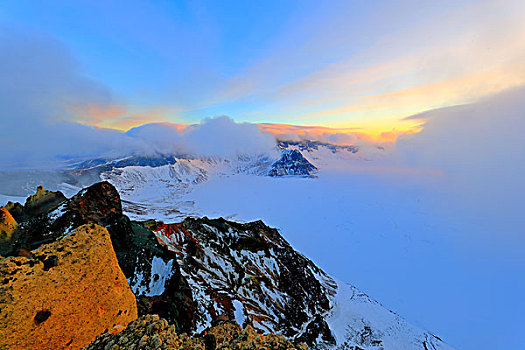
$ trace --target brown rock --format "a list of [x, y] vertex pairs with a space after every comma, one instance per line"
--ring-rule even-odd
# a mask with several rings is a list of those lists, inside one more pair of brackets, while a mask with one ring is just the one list
[[259, 334], [250, 325], [243, 329], [234, 322], [224, 322], [208, 329], [200, 335], [190, 336], [186, 334], [176, 334], [174, 326], [169, 324], [165, 319], [161, 319], [158, 315], [145, 315], [130, 323], [127, 328], [116, 334], [106, 332], [82, 350], [95, 350], [116, 349], [120, 350], [131, 349], [190, 350], [224, 350], [228, 349], [247, 350], [267, 349], [272, 350], [307, 350], [308, 346], [304, 344], [295, 344], [286, 339], [283, 335], [265, 334]]
[[17, 223], [13, 217], [7, 209], [3, 207], [0, 207], [0, 241], [6, 240], [10, 239], [17, 226]]
[[67, 199], [61, 192], [57, 191], [55, 192], [46, 190], [43, 186], [38, 186], [35, 194], [28, 197], [25, 202], [24, 209], [26, 215], [34, 216], [45, 212], [50, 209], [56, 206]]
[[124, 326], [137, 317], [136, 301], [118, 264], [107, 229], [94, 224], [88, 224], [80, 227], [70, 235], [58, 241], [43, 245], [33, 254], [34, 258], [20, 257], [0, 258], [0, 349], [77, 349], [89, 343], [106, 330], [114, 329], [117, 325]]

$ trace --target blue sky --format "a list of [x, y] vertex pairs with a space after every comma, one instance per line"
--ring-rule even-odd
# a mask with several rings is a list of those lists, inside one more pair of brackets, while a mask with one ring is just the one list
[[520, 14], [525, 7], [518, 1], [428, 1], [268, 1], [260, 2], [238, 1], [4, 1], [0, 14], [1, 28], [48, 37], [61, 43], [79, 63], [83, 74], [105, 85], [111, 93], [111, 109], [106, 114], [100, 109], [75, 109], [79, 122], [123, 129], [153, 121], [188, 123], [219, 115], [228, 115], [239, 121], [269, 122], [336, 127], [360, 127], [366, 130], [384, 131], [411, 129], [415, 121], [403, 121], [404, 117], [430, 109], [473, 101], [485, 95], [523, 84], [525, 73], [524, 55], [525, 27]]

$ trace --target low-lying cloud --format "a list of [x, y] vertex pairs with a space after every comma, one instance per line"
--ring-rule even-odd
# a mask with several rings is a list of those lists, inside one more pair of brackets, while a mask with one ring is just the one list
[[407, 135], [399, 139], [396, 146], [401, 162], [410, 166], [439, 169], [444, 171], [444, 186], [441, 190], [444, 195], [444, 209], [457, 208], [455, 215], [458, 222], [477, 222], [480, 230], [476, 232], [476, 244], [484, 241], [493, 243], [496, 239], [506, 251], [513, 246], [506, 239], [514, 238], [523, 243], [525, 228], [522, 210], [525, 193], [525, 138], [522, 133], [525, 128], [525, 86], [492, 96], [476, 103], [429, 111], [415, 117], [426, 121], [423, 131], [417, 134]]
[[[237, 123], [226, 116], [207, 120], [182, 130], [169, 124], [152, 124], [133, 129], [127, 133], [116, 130], [82, 125], [74, 110], [87, 109], [99, 111], [96, 115], [104, 115], [103, 111], [114, 112], [114, 97], [109, 89], [103, 84], [88, 77], [82, 67], [60, 43], [48, 37], [2, 30], [0, 34], [0, 117], [0, 167], [4, 170], [19, 168], [52, 168], [61, 166], [63, 161], [72, 158], [95, 157], [117, 157], [137, 154], [146, 155], [183, 152], [201, 156], [229, 156], [242, 153], [259, 153], [272, 152], [276, 146], [274, 137], [259, 131], [256, 125]], [[93, 123], [100, 120], [84, 120]]]
[[160, 153], [182, 153], [197, 156], [230, 157], [242, 154], [268, 154], [276, 151], [276, 141], [273, 135], [261, 132], [255, 124], [247, 123], [238, 123], [226, 116], [204, 119], [200, 124], [196, 124], [183, 128], [176, 124], [160, 123], [148, 124], [129, 130], [126, 134], [150, 145]]
[[77, 123], [74, 115], [69, 112], [70, 107], [84, 104], [99, 105], [101, 110], [111, 105], [113, 97], [109, 89], [102, 84], [86, 76], [81, 66], [59, 42], [48, 37], [10, 31], [3, 29], [0, 33], [0, 107], [0, 161], [4, 170], [17, 166], [27, 166], [52, 167], [57, 158], [69, 156], [86, 156], [97, 153], [118, 154], [117, 148], [121, 141], [119, 132], [84, 126]]

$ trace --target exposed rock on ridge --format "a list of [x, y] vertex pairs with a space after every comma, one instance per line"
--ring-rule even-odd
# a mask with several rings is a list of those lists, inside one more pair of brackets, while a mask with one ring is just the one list
[[206, 328], [218, 320], [237, 320], [242, 326], [250, 325], [261, 331], [283, 333], [287, 338], [312, 344], [318, 340], [332, 345], [336, 343], [323, 316], [331, 309], [330, 300], [335, 293], [336, 283], [308, 259], [294, 250], [276, 230], [265, 225], [262, 221], [241, 224], [221, 219], [196, 219], [188, 218], [181, 223], [167, 225], [150, 222], [149, 226], [168, 247], [178, 253], [177, 258], [183, 275], [193, 289], [193, 297], [197, 304], [196, 322], [198, 331]]
[[279, 160], [272, 164], [271, 168], [268, 173], [269, 176], [281, 176], [292, 175], [309, 176], [317, 172], [317, 168], [312, 164], [302, 155], [300, 151], [296, 150], [282, 150], [281, 157]]
[[33, 253], [28, 252], [22, 257], [1, 258], [0, 263], [0, 349], [77, 349], [89, 343], [101, 333], [118, 325], [124, 326], [137, 317], [136, 301], [118, 264], [107, 230], [100, 226], [91, 224], [79, 227], [67, 237], [52, 243], [43, 245]]
[[0, 207], [0, 241], [9, 240], [10, 240], [12, 235], [16, 228], [18, 224], [17, 223], [11, 214], [6, 208], [2, 207]]
[[304, 350], [308, 347], [303, 344], [296, 345], [286, 339], [281, 335], [264, 335], [257, 333], [250, 325], [243, 330], [237, 323], [226, 322], [210, 328], [201, 335], [191, 337], [185, 334], [177, 335], [174, 325], [169, 325], [165, 319], [161, 319], [156, 315], [147, 315], [129, 324], [126, 329], [117, 334], [104, 333], [93, 342], [82, 350], [129, 349], [141, 349], [145, 350], [162, 349], [171, 349], [175, 350], [182, 349], [207, 350], [224, 349], [238, 349], [249, 350], [253, 349], [292, 350]]
[[[191, 331], [194, 327], [193, 303], [191, 290], [186, 281], [182, 278], [173, 252], [169, 251], [167, 247], [159, 243], [153, 232], [137, 223], [131, 222], [127, 216], [123, 215], [120, 197], [115, 188], [107, 182], [100, 182], [82, 190], [71, 198], [54, 202], [55, 206], [50, 206], [47, 201], [43, 207], [33, 204], [30, 211], [26, 205], [22, 206], [12, 205], [18, 216], [23, 220], [11, 239], [0, 246], [0, 255], [16, 255], [21, 251], [28, 251], [36, 249], [46, 242], [53, 242], [67, 235], [80, 225], [91, 223], [98, 224], [107, 228], [120, 266], [136, 295], [140, 314], [157, 313], [172, 320], [179, 331]], [[151, 273], [153, 267], [163, 268], [163, 280], [154, 280], [156, 275]], [[30, 213], [37, 213], [37, 217], [31, 217]], [[58, 192], [57, 198], [63, 198], [62, 194]], [[30, 203], [37, 203], [31, 199]]]
[[[317, 349], [377, 349], [381, 348], [426, 349], [448, 349], [449, 347], [431, 334], [409, 324], [397, 315], [387, 310], [354, 287], [335, 281], [309, 260], [294, 250], [277, 231], [259, 221], [243, 224], [220, 219], [187, 219], [180, 223], [168, 224], [153, 221], [133, 222], [123, 215], [119, 195], [113, 186], [106, 182], [101, 182], [81, 191], [75, 196], [40, 214], [37, 219], [22, 221], [17, 229], [18, 236], [14, 241], [19, 248], [28, 247], [33, 249], [42, 245], [42, 236], [47, 240], [59, 239], [73, 231], [76, 225], [87, 222], [94, 222], [104, 226], [108, 229], [120, 265], [137, 300], [139, 314], [157, 313], [172, 322], [177, 332], [198, 333], [218, 323], [236, 320], [239, 324], [270, 333], [280, 333], [291, 341], [305, 342]], [[25, 206], [15, 206], [11, 208], [24, 214]]]

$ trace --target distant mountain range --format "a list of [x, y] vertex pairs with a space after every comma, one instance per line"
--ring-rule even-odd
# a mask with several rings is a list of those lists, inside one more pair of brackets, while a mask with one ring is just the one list
[[[123, 199], [125, 211], [131, 214], [140, 212], [146, 218], [156, 211], [167, 213], [176, 213], [175, 206], [185, 208], [186, 204], [177, 202], [181, 197], [191, 192], [196, 185], [208, 181], [210, 177], [237, 174], [278, 177], [289, 176], [312, 177], [328, 163], [351, 159], [360, 159], [360, 148], [356, 146], [342, 146], [316, 141], [278, 141], [274, 154], [247, 155], [243, 154], [228, 158], [212, 157], [198, 157], [187, 154], [165, 155], [167, 154], [143, 155], [133, 155], [115, 158], [68, 159], [60, 170], [51, 170], [0, 171], [0, 199], [8, 200], [29, 195], [35, 187], [43, 184], [46, 188], [57, 189], [70, 196], [82, 188], [102, 180], [112, 183], [119, 191]], [[157, 204], [163, 202], [169, 202], [169, 206], [165, 208]]]

